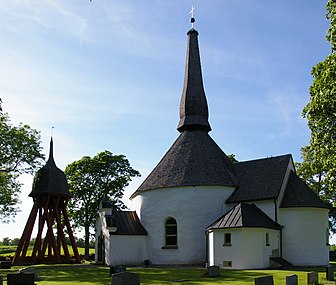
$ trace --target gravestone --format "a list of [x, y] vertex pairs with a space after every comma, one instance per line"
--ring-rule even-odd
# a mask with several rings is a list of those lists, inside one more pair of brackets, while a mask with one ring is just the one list
[[34, 285], [35, 278], [34, 277], [34, 273], [10, 273], [8, 274], [7, 275], [7, 285]]
[[139, 274], [127, 272], [119, 272], [121, 273], [112, 274], [111, 279], [111, 285], [140, 285], [140, 281]]
[[318, 283], [318, 272], [308, 272], [307, 275], [307, 284], [310, 285], [317, 285]]
[[298, 285], [298, 276], [295, 274], [291, 274], [293, 275], [286, 276], [286, 285]]
[[254, 278], [254, 284], [257, 285], [274, 285], [273, 276], [266, 276], [262, 277]]
[[113, 266], [111, 264], [110, 269], [110, 277], [112, 274], [119, 273], [126, 271], [126, 267], [125, 265]]
[[18, 269], [18, 273], [27, 274], [34, 274], [35, 281], [39, 280], [39, 277], [37, 271], [31, 268], [23, 268], [19, 270]]
[[219, 266], [213, 265], [214, 266], [209, 266], [207, 269], [207, 277], [216, 277], [220, 276], [220, 270]]
[[331, 265], [329, 265], [328, 267], [327, 265], [326, 272], [326, 279], [329, 281], [333, 281], [335, 280], [334, 276], [335, 272], [335, 266]]
[[0, 261], [0, 269], [11, 269], [11, 261]]

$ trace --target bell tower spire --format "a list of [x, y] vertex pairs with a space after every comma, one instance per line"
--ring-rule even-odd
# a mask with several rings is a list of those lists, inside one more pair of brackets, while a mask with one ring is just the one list
[[[184, 83], [180, 104], [180, 119], [177, 128], [179, 132], [183, 132], [187, 130], [203, 130], [207, 132], [212, 131], [208, 119], [208, 107], [205, 93], [203, 85], [201, 66], [198, 42], [198, 32], [192, 27], [188, 32], [188, 43], [185, 68]], [[194, 6], [192, 9], [192, 16], [191, 21], [193, 27], [195, 20], [193, 16]]]

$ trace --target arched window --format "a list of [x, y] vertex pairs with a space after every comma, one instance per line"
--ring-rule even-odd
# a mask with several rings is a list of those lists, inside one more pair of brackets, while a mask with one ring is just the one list
[[175, 219], [173, 218], [168, 218], [165, 224], [165, 247], [177, 247], [177, 224]]

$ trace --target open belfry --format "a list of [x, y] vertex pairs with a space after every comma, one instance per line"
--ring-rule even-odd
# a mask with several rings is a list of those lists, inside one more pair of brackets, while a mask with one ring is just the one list
[[[69, 187], [64, 172], [56, 166], [53, 156], [53, 141], [51, 137], [49, 158], [45, 165], [37, 171], [34, 180], [32, 190], [29, 196], [33, 198], [34, 203], [13, 260], [13, 265], [22, 264], [51, 263], [80, 263], [80, 259], [77, 247], [70, 224], [66, 208], [68, 202], [70, 197]], [[37, 229], [37, 233], [32, 252], [28, 256], [28, 249], [35, 223], [38, 219]], [[71, 256], [66, 242], [65, 229], [69, 237], [74, 256]]]

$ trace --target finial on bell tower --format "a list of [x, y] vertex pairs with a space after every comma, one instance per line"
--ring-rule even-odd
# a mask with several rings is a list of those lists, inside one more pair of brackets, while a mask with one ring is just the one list
[[194, 28], [195, 19], [194, 16], [194, 12], [195, 8], [192, 4], [192, 8], [190, 12], [191, 16], [190, 23], [191, 21], [192, 28]]

